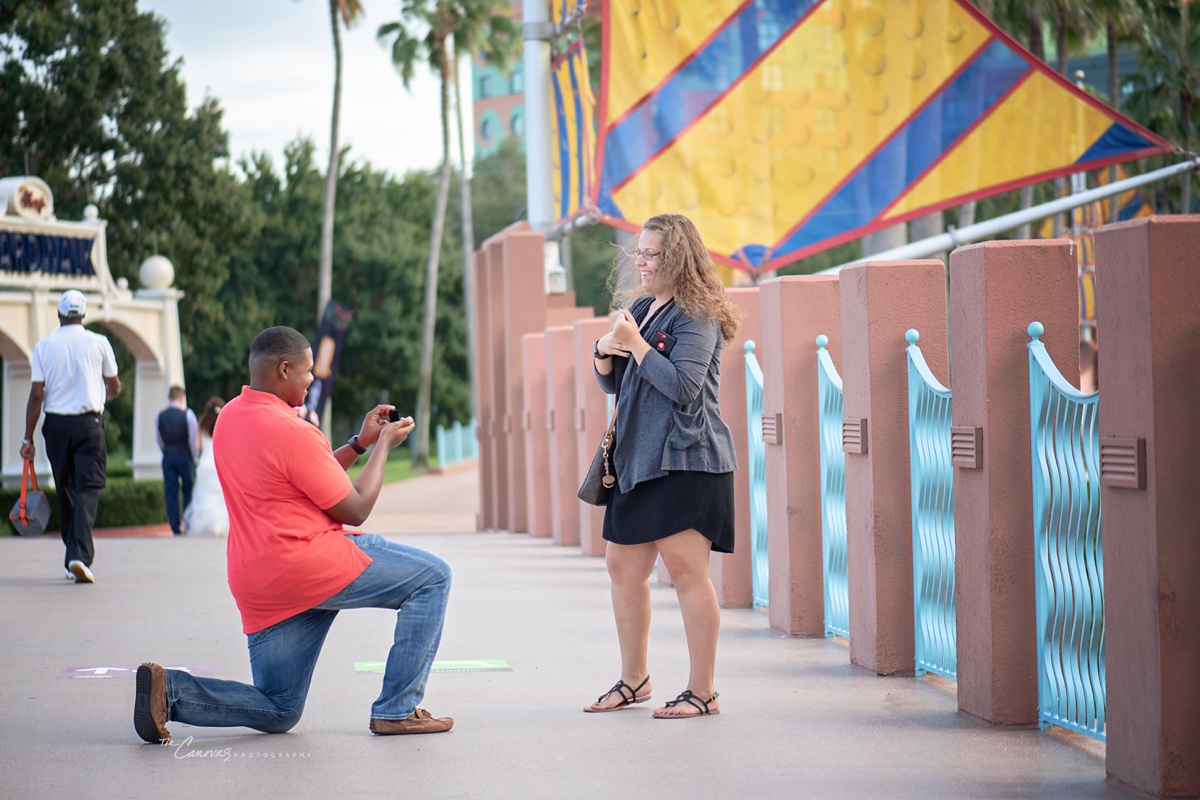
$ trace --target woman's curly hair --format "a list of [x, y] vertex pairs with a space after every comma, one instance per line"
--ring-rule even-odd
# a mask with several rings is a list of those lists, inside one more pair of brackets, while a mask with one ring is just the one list
[[[661, 251], [656, 262], [656, 270], [659, 277], [672, 287], [675, 303], [689, 316], [695, 319], [718, 321], [726, 344], [734, 338], [742, 315], [726, 294], [707, 249], [692, 221], [681, 214], [659, 214], [646, 221], [642, 229], [661, 233]], [[636, 270], [620, 270], [619, 264], [614, 266], [608, 281], [614, 308], [626, 306], [643, 293]], [[629, 258], [633, 253], [626, 251], [624, 255]]]

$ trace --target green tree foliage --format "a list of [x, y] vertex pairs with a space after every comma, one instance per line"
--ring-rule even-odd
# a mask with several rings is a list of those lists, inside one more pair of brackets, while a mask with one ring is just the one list
[[[409, 414], [416, 400], [424, 268], [436, 180], [430, 173], [414, 172], [399, 180], [364, 163], [344, 159], [337, 192], [333, 297], [356, 312], [347, 332], [333, 396], [335, 439], [351, 434], [365, 410], [385, 399]], [[218, 296], [225, 314], [212, 330], [193, 332], [207, 343], [206, 356], [188, 360], [189, 400], [199, 403], [210, 394], [231, 397], [246, 381], [245, 355], [256, 332], [273, 325], [290, 325], [311, 338], [316, 335], [311, 310], [316, 299], [324, 175], [316, 162], [314, 142], [301, 139], [287, 148], [282, 173], [263, 155], [243, 163], [247, 189], [263, 220], [259, 233], [237, 257]], [[436, 328], [439, 344], [435, 366], [435, 424], [468, 419], [461, 271], [451, 262], [439, 274], [439, 293], [446, 301], [439, 306]], [[459, 243], [449, 237], [443, 246], [449, 255]]]
[[609, 274], [616, 267], [618, 259], [622, 254], [618, 244], [619, 231], [607, 225], [593, 225], [576, 231], [569, 236], [573, 282], [577, 306], [591, 306], [598, 315], [605, 315], [610, 311], [611, 297], [607, 284]]
[[[525, 217], [526, 209], [525, 156], [519, 140], [507, 137], [491, 154], [476, 160], [471, 177], [476, 249], [489, 237]], [[607, 225], [597, 225], [579, 230], [569, 237], [570, 255], [574, 288], [578, 305], [590, 306], [600, 315], [608, 312], [609, 302], [606, 281], [617, 254], [617, 232]]]
[[[156, 250], [175, 264], [175, 285], [185, 292], [179, 311], [190, 403], [198, 406], [210, 395], [233, 397], [247, 380], [246, 357], [251, 339], [266, 326], [285, 324], [314, 336], [324, 175], [315, 162], [313, 142], [297, 141], [288, 148], [281, 171], [262, 155], [231, 168], [218, 104], [211, 99], [189, 112], [177, 64], [168, 63], [161, 20], [137, 10], [135, 0], [43, 0], [0, 3], [0, 70], [4, 111], [0, 113], [0, 174], [37, 174], [54, 188], [59, 217], [78, 220], [86, 203], [97, 203], [106, 222], [111, 270], [137, 288], [137, 265]], [[413, 173], [401, 179], [352, 161], [339, 174], [334, 296], [358, 312], [348, 331], [334, 395], [336, 436], [348, 435], [360, 416], [384, 395], [410, 414], [415, 405], [423, 275], [436, 181], [429, 173]], [[468, 419], [460, 260], [449, 256], [440, 276], [434, 391], [434, 423]], [[110, 447], [130, 452], [135, 363], [120, 338], [129, 334], [109, 327], [127, 391], [109, 408]], [[444, 242], [445, 254], [458, 252], [457, 237]]]
[[139, 261], [157, 251], [171, 259], [176, 266], [176, 283], [191, 299], [181, 309], [181, 326], [186, 329], [216, 313], [213, 296], [226, 279], [228, 256], [238, 242], [254, 235], [256, 221], [243, 188], [228, 168], [217, 165], [228, 153], [219, 107], [211, 99], [189, 114], [177, 64], [167, 64], [161, 20], [137, 10], [135, 0], [53, 0], [0, 4], [0, 72], [6, 113], [0, 114], [0, 172], [24, 175], [27, 157], [30, 173], [39, 175], [54, 189], [59, 217], [78, 220], [86, 203], [95, 202], [108, 223], [109, 258], [115, 277], [127, 277], [135, 287]]
[[5, 174], [40, 174], [55, 189], [59, 211], [75, 219], [95, 194], [111, 188], [117, 165], [137, 158], [136, 131], [149, 132], [146, 110], [170, 96], [178, 80], [174, 69], [163, 70], [162, 24], [151, 15], [137, 12], [135, 0], [19, 1], [0, 3], [0, 84], [3, 88], [4, 111], [0, 116], [0, 164]]
[[1121, 110], [1123, 103], [1119, 65], [1119, 50], [1131, 41], [1140, 22], [1140, 10], [1138, 0], [1092, 0], [1089, 7], [1096, 19], [1097, 25], [1103, 27], [1105, 36], [1108, 63], [1106, 91], [1102, 97], [1114, 108]]
[[1174, 143], [1193, 151], [1200, 147], [1200, 123], [1196, 108], [1197, 94], [1200, 90], [1200, 8], [1191, 8], [1188, 3], [1177, 0], [1152, 0], [1146, 3], [1141, 19], [1141, 33], [1136, 44], [1139, 66], [1129, 104], [1129, 111], [1137, 115], [1148, 127]]
[[[340, 370], [354, 379], [340, 382], [335, 390], [335, 409], [339, 398], [358, 414], [366, 411], [383, 391], [404, 413], [412, 416], [417, 404], [425, 270], [437, 177], [431, 172], [410, 173], [400, 182], [359, 165], [343, 174], [339, 191], [345, 211], [339, 211], [340, 244], [335, 253], [335, 264], [344, 262], [345, 279], [335, 281], [335, 296], [357, 310], [348, 334]], [[454, 257], [461, 247], [451, 234], [442, 243], [442, 267], [438, 272], [438, 297], [433, 358], [432, 423], [449, 424], [472, 417], [468, 396], [466, 339], [461, 260]]]
[[487, 238], [525, 217], [526, 208], [525, 156], [520, 139], [510, 137], [501, 141], [498, 148], [486, 156], [476, 159], [472, 170], [471, 183], [475, 246], [477, 250]]

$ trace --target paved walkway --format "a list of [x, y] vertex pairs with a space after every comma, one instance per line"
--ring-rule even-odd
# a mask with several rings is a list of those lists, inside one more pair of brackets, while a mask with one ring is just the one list
[[[600, 716], [579, 711], [619, 675], [603, 561], [523, 535], [470, 533], [478, 504], [475, 472], [421, 478], [389, 487], [367, 529], [435, 551], [455, 568], [455, 584], [439, 659], [464, 661], [502, 659], [512, 671], [434, 673], [424, 705], [458, 722], [448, 735], [375, 738], [367, 730], [369, 707], [379, 688], [379, 675], [356, 670], [356, 662], [381, 660], [389, 644], [394, 619], [388, 611], [348, 611], [334, 624], [316, 672], [304, 719], [290, 734], [269, 736], [242, 729], [202, 729], [171, 722], [176, 747], [144, 745], [131, 725], [133, 682], [125, 669], [145, 660], [210, 669], [219, 677], [249, 680], [245, 643], [224, 576], [223, 541], [189, 538], [110, 538], [98, 542], [95, 586], [75, 585], [61, 579], [61, 544], [51, 538], [0, 538], [0, 754], [0, 798], [59, 797], [197, 798], [234, 797], [742, 798], [747, 797], [877, 798], [1112, 798], [1128, 796], [1104, 782], [1103, 748], [1084, 740], [1035, 730], [996, 729], [957, 714], [952, 685], [939, 679], [881, 678], [849, 666], [846, 648], [831, 640], [791, 638], [770, 631], [763, 613], [744, 609], [724, 610], [718, 677], [723, 714], [702, 720], [651, 720], [649, 705]], [[652, 667], [658, 701], [672, 697], [686, 682], [686, 647], [673, 590], [655, 585], [653, 592]], [[108, 668], [100, 678], [62, 678], [69, 668]]]

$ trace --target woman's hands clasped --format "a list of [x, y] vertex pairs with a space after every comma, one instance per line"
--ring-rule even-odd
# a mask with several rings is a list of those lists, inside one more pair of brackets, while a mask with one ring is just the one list
[[640, 363], [643, 356], [650, 350], [650, 346], [641, 335], [637, 321], [627, 309], [621, 308], [612, 314], [613, 322], [613, 330], [600, 339], [597, 346], [599, 351], [603, 354], [623, 356], [631, 356]]

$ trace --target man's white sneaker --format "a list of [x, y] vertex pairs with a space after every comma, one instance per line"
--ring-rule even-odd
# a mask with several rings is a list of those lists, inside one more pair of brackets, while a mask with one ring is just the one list
[[75, 581], [75, 576], [69, 569], [65, 571], [65, 578], [71, 581]]
[[82, 562], [78, 560], [72, 560], [67, 564], [67, 569], [73, 576], [76, 583], [94, 583], [95, 579], [88, 567]]

